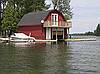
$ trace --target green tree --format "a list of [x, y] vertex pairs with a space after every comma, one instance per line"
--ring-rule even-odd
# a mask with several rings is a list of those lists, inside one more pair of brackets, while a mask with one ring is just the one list
[[14, 14], [14, 8], [8, 4], [5, 9], [3, 16], [2, 25], [2, 29], [4, 33], [2, 34], [6, 35], [7, 33], [8, 28], [9, 30], [9, 27], [13, 27], [16, 26], [16, 22], [14, 21], [16, 21], [13, 14]]
[[71, 0], [52, 0], [53, 6], [54, 4], [54, 9], [57, 9], [62, 12], [67, 20], [71, 19], [72, 18], [72, 14], [70, 4]]
[[7, 33], [9, 29], [10, 29], [15, 32], [17, 27], [17, 23], [18, 23], [22, 16], [22, 12], [19, 6], [19, 9], [18, 6], [18, 2], [17, 4], [18, 0], [6, 0], [4, 7], [3, 15], [1, 16], [3, 16], [2, 19], [2, 25], [1, 26], [2, 30], [2, 34], [5, 36], [7, 36]]
[[95, 31], [94, 32], [96, 36], [100, 36], [100, 25], [99, 23]]
[[36, 11], [34, 12], [39, 11], [47, 10], [49, 8], [47, 4], [46, 6], [45, 0], [32, 0], [26, 1], [28, 0], [23, 0], [23, 8], [22, 8], [24, 12], [24, 14], [28, 13], [29, 12]]
[[83, 35], [94, 35], [94, 33], [89, 31], [90, 32], [87, 32]]
[[41, 11], [46, 10], [50, 7], [49, 6], [45, 4], [45, 0], [6, 0], [6, 5], [3, 7], [5, 7], [4, 10], [2, 24], [2, 26], [1, 26], [4, 33], [6, 36], [6, 33], [9, 28], [9, 27], [14, 31], [16, 31], [17, 25], [20, 20], [24, 14], [26, 14], [33, 11]]
[[57, 9], [59, 0], [52, 0], [53, 5], [54, 9]]

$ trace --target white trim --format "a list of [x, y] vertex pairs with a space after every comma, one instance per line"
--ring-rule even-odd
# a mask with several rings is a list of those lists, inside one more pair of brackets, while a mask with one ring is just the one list
[[[58, 14], [54, 13], [53, 14], [52, 12], [51, 17], [52, 26], [58, 27]], [[54, 20], [55, 21], [52, 20], [53, 18]], [[53, 16], [55, 17], [52, 17]], [[55, 20], [55, 18], [56, 18], [56, 19]]]

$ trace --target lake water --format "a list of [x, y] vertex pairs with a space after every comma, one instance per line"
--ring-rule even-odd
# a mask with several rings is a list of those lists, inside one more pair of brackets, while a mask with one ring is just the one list
[[6, 43], [0, 44], [0, 74], [100, 74], [100, 36], [99, 38], [98, 36], [96, 41], [89, 41], [71, 42], [67, 42], [49, 43], [41, 43], [25, 44], [15, 44], [17, 45], [11, 44], [4, 44]]

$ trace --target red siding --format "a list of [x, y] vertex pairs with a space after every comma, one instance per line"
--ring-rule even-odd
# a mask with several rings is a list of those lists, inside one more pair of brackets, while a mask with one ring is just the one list
[[[64, 21], [63, 17], [60, 15], [59, 14], [58, 19], [59, 23], [61, 22], [59, 21]], [[58, 25], [59, 25], [59, 24], [58, 24]]]
[[18, 29], [18, 32], [21, 32], [27, 34], [25, 35], [29, 35], [31, 32], [31, 36], [36, 38], [37, 39], [45, 39], [45, 34], [41, 25], [36, 25], [38, 26], [22, 26], [21, 28], [21, 25]]

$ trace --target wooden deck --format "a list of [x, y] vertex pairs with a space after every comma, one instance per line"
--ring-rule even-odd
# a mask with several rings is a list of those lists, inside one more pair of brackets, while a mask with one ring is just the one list
[[72, 41], [70, 42], [77, 41], [96, 41], [96, 38], [91, 38], [87, 39], [66, 39], [63, 41], [69, 41], [67, 42]]
[[37, 42], [57, 42], [57, 40], [34, 40]]

